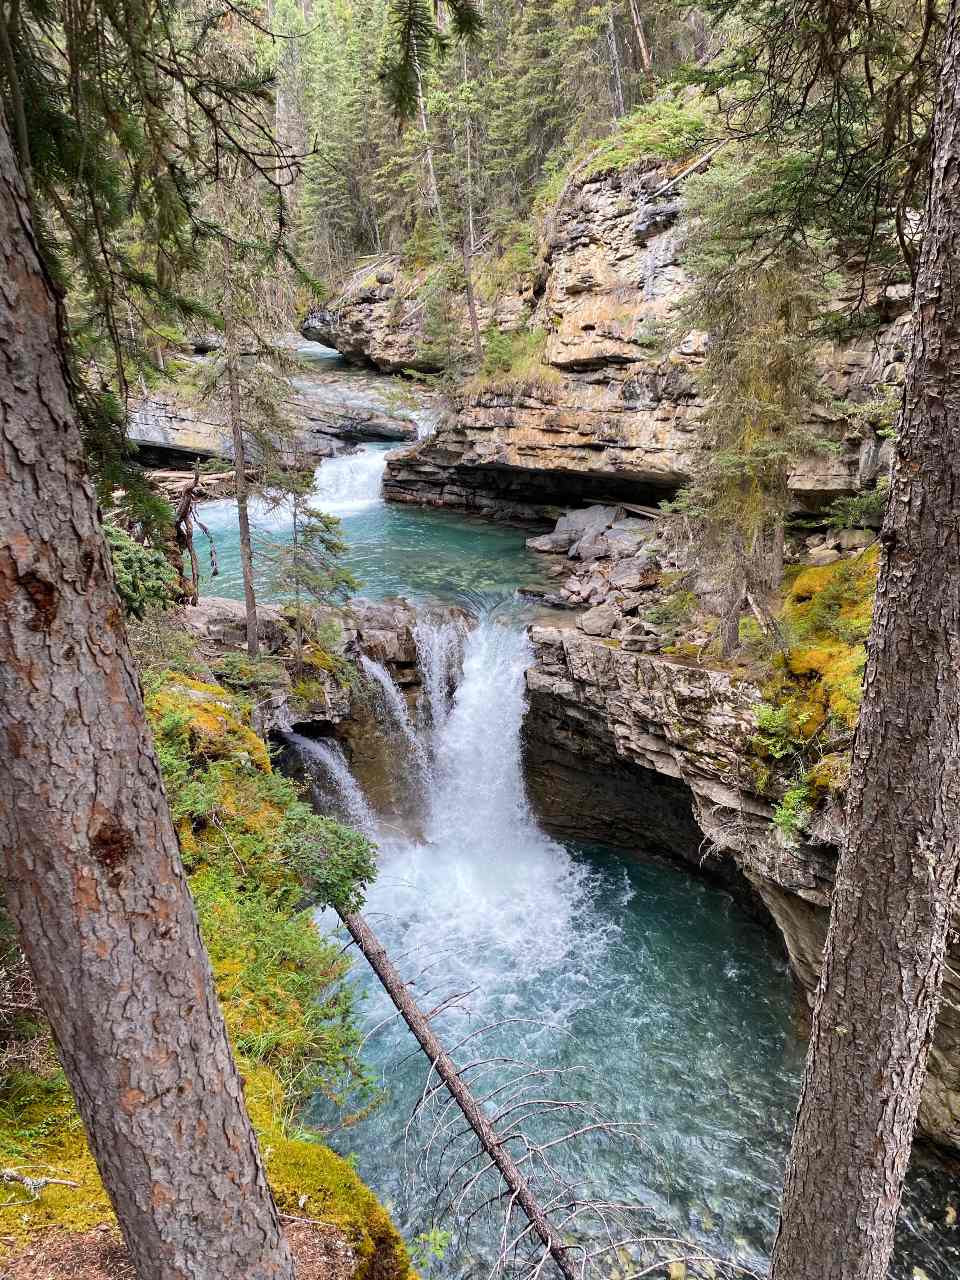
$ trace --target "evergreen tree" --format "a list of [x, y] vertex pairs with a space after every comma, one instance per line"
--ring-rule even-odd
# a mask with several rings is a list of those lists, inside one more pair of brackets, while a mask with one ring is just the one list
[[960, 676], [956, 657], [960, 619], [960, 546], [955, 504], [960, 480], [957, 428], [960, 414], [960, 293], [953, 266], [960, 251], [960, 197], [956, 177], [960, 121], [960, 3], [950, 5], [931, 147], [926, 224], [917, 282], [916, 328], [908, 361], [891, 494], [881, 538], [879, 580], [848, 795], [846, 841], [840, 857], [802, 1090], [786, 1175], [781, 1221], [772, 1261], [772, 1280], [882, 1280], [888, 1273], [894, 1233], [936, 1018], [960, 874]]
[[[81, 6], [26, 0], [0, 11], [0, 95], [12, 132], [44, 261], [70, 311], [71, 371], [78, 411], [103, 502], [109, 506], [118, 483], [136, 493], [138, 476], [126, 465], [125, 420], [130, 367], [149, 362], [170, 321], [210, 320], [209, 310], [177, 288], [182, 272], [197, 265], [203, 242], [217, 231], [199, 210], [203, 191], [230, 157], [244, 156], [264, 184], [281, 194], [285, 156], [271, 133], [269, 76], [254, 65], [248, 26], [226, 23], [223, 12], [201, 0], [180, 7], [146, 5], [140, 0], [120, 0]], [[236, 13], [254, 15], [241, 4]]]
[[277, 479], [268, 489], [274, 503], [288, 509], [292, 521], [289, 542], [264, 542], [260, 553], [267, 566], [274, 594], [291, 601], [296, 634], [298, 668], [303, 668], [304, 639], [310, 604], [328, 604], [358, 589], [360, 584], [354, 576], [338, 563], [347, 548], [342, 536], [339, 519], [318, 509], [313, 503], [314, 475], [313, 470], [299, 465]]
[[718, 639], [720, 653], [727, 658], [737, 646], [741, 611], [749, 605], [767, 632], [775, 635], [783, 562], [784, 522], [789, 508], [788, 477], [798, 458], [818, 443], [805, 421], [818, 392], [814, 353], [817, 311], [825, 299], [826, 268], [809, 243], [780, 241], [775, 253], [765, 244], [758, 250], [750, 228], [776, 208], [777, 161], [736, 151], [719, 160], [706, 175], [688, 182], [685, 195], [689, 224], [685, 261], [694, 280], [681, 312], [683, 326], [707, 331], [707, 354], [697, 377], [707, 403], [703, 415], [703, 447], [693, 479], [670, 506], [687, 519], [703, 563], [711, 565], [720, 597]]

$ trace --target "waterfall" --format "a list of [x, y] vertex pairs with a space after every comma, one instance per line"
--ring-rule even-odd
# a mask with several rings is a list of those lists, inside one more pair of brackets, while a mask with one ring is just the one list
[[387, 450], [381, 447], [367, 445], [355, 452], [330, 459], [317, 468], [313, 493], [319, 508], [328, 513], [341, 516], [355, 513], [380, 502], [383, 473], [385, 469]]
[[361, 666], [368, 678], [377, 688], [377, 702], [385, 728], [395, 737], [402, 740], [416, 761], [424, 759], [424, 753], [403, 694], [385, 667], [364, 654], [360, 660]]
[[432, 728], [434, 736], [442, 730], [450, 710], [452, 692], [459, 677], [463, 654], [465, 628], [462, 623], [448, 620], [437, 621], [422, 617], [415, 625], [413, 631], [422, 680], [421, 723]]
[[[429, 741], [431, 762], [425, 797], [424, 840], [398, 837], [388, 829], [379, 835], [381, 873], [369, 892], [368, 905], [397, 955], [445, 951], [445, 978], [462, 990], [477, 988], [470, 1002], [474, 1009], [496, 1009], [522, 985], [543, 978], [556, 993], [553, 1015], [574, 1006], [585, 971], [563, 960], [580, 932], [579, 921], [588, 904], [589, 874], [568, 852], [540, 829], [528, 806], [522, 774], [521, 732], [525, 695], [524, 672], [533, 659], [525, 632], [485, 615], [470, 632], [456, 622], [423, 620], [414, 628], [428, 710], [419, 732]], [[605, 946], [613, 926], [600, 920], [593, 928], [588, 951]], [[563, 969], [563, 985], [554, 983], [555, 969]]]
[[[771, 1170], [783, 1158], [801, 1058], [786, 1038], [787, 979], [779, 972], [771, 984], [751, 963], [767, 943], [758, 926], [740, 920], [725, 896], [662, 867], [631, 865], [566, 849], [541, 829], [524, 794], [521, 737], [530, 646], [524, 631], [487, 613], [472, 630], [424, 618], [415, 634], [428, 711], [423, 724], [396, 730], [396, 769], [410, 769], [409, 730], [431, 747], [420, 825], [376, 822], [338, 750], [328, 742], [293, 741], [315, 758], [319, 778], [336, 790], [344, 815], [375, 837], [379, 850], [377, 879], [368, 888], [364, 910], [413, 993], [455, 1055], [472, 1063], [470, 1081], [492, 1098], [527, 1061], [555, 1069], [557, 1092], [583, 1098], [616, 1123], [648, 1125], [650, 1152], [583, 1146], [555, 1149], [557, 1167], [569, 1182], [610, 1200], [639, 1198], [650, 1206], [651, 1228], [733, 1250], [750, 1265], [762, 1260], [771, 1225]], [[365, 1056], [391, 1095], [383, 1107], [352, 1130], [345, 1149], [356, 1152], [362, 1174], [391, 1204], [401, 1228], [412, 1238], [433, 1223], [433, 1186], [418, 1182], [404, 1156], [408, 1119], [423, 1089], [425, 1068], [389, 998], [372, 976], [357, 968], [364, 991]], [[471, 1275], [497, 1253], [502, 1225], [496, 1214], [478, 1210], [468, 1239], [454, 1241], [441, 1276]], [[385, 719], [395, 725], [399, 691], [365, 663], [383, 693]]]
[[310, 774], [314, 786], [320, 795], [332, 792], [332, 798], [343, 820], [369, 836], [375, 833], [376, 819], [339, 746], [334, 742], [309, 738], [292, 732], [288, 737]]

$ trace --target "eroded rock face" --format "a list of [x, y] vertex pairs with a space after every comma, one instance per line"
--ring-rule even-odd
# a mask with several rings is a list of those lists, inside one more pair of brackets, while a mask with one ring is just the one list
[[[544, 247], [545, 277], [527, 325], [547, 333], [542, 375], [454, 397], [454, 410], [441, 421], [434, 439], [389, 460], [384, 489], [390, 500], [449, 506], [516, 519], [543, 517], [552, 504], [615, 498], [654, 501], [674, 492], [689, 478], [703, 444], [701, 421], [704, 408], [697, 377], [706, 349], [706, 334], [691, 332], [664, 355], [661, 343], [688, 282], [679, 261], [683, 234], [676, 195], [655, 196], [664, 175], [638, 168], [582, 184], [556, 213]], [[835, 498], [870, 486], [889, 463], [890, 444], [823, 405], [811, 410], [810, 426], [835, 446], [800, 461], [788, 483], [796, 510], [816, 509]], [[858, 341], [824, 344], [818, 356], [827, 397], [854, 404], [867, 398], [875, 386], [902, 380], [908, 318], [901, 296], [881, 299], [892, 319], [876, 334]], [[324, 339], [340, 347], [373, 342], [373, 328], [363, 338], [364, 318], [351, 309], [349, 334], [330, 327]]]
[[[530, 628], [536, 663], [526, 674], [530, 709], [525, 725], [527, 771], [532, 797], [546, 823], [565, 835], [624, 845], [712, 866], [734, 865], [756, 889], [782, 934], [794, 973], [812, 1003], [824, 942], [837, 855], [844, 836], [842, 811], [828, 807], [795, 844], [783, 837], [774, 825], [772, 800], [760, 794], [750, 762], [761, 690], [729, 673], [651, 653], [631, 651], [625, 641], [589, 634], [571, 620], [566, 626]], [[920, 1126], [927, 1136], [945, 1147], [960, 1151], [960, 948], [955, 945], [921, 1107]]]
[[[367, 440], [414, 442], [434, 421], [439, 412], [435, 393], [412, 382], [396, 388], [388, 381], [343, 368], [328, 369], [329, 360], [308, 363], [290, 377], [290, 393], [286, 406], [293, 430], [289, 451], [317, 460], [336, 455], [351, 443]], [[215, 401], [198, 407], [173, 390], [146, 397], [132, 407], [127, 436], [144, 451], [192, 457], [233, 457], [233, 445], [224, 405]]]
[[[355, 363], [373, 366], [383, 372], [438, 372], [442, 366], [429, 348], [425, 332], [427, 313], [425, 302], [430, 286], [429, 271], [412, 276], [404, 272], [399, 259], [389, 259], [365, 276], [354, 280], [332, 306], [311, 308], [300, 327], [303, 337], [333, 348]], [[492, 305], [478, 305], [478, 319], [482, 329], [494, 325], [505, 332], [520, 327], [533, 305], [532, 294], [527, 298], [515, 294]], [[465, 297], [456, 308], [457, 321], [450, 339], [450, 348], [454, 357], [465, 358], [473, 352], [471, 332]]]

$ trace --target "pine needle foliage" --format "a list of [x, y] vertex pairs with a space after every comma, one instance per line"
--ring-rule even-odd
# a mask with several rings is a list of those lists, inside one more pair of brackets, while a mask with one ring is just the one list
[[0, 102], [11, 128], [45, 265], [65, 299], [69, 315], [70, 351], [77, 403], [101, 497], [108, 504], [118, 482], [135, 491], [123, 428], [130, 375], [181, 323], [211, 324], [216, 313], [178, 288], [183, 272], [199, 265], [204, 243], [219, 230], [201, 211], [202, 195], [231, 158], [242, 157], [275, 192], [279, 226], [283, 224], [283, 190], [290, 164], [272, 135], [270, 77], [256, 66], [245, 30], [256, 18], [247, 0], [223, 5], [215, 0], [17, 0], [0, 11]]
[[451, 40], [444, 26], [449, 22], [450, 31], [456, 39], [476, 40], [484, 24], [480, 6], [475, 0], [391, 0], [388, 17], [390, 35], [387, 54], [381, 66], [380, 76], [387, 102], [398, 118], [404, 119], [414, 114], [417, 108], [424, 78], [433, 61], [445, 54]]
[[721, 103], [731, 137], [762, 140], [791, 157], [792, 176], [782, 190], [782, 235], [788, 240], [798, 233], [823, 232], [860, 265], [866, 282], [871, 267], [893, 275], [914, 261], [918, 249], [933, 107], [946, 8], [940, 0], [920, 4], [896, 0], [707, 0], [696, 7], [713, 25], [718, 53], [690, 76]]
[[721, 586], [720, 646], [727, 655], [736, 643], [739, 613], [747, 602], [772, 619], [772, 604], [782, 578], [784, 521], [788, 507], [788, 476], [798, 457], [817, 443], [808, 423], [808, 409], [818, 394], [815, 319], [824, 299], [825, 269], [811, 248], [797, 243], [774, 252], [750, 253], [744, 242], [744, 206], [755, 207], [764, 188], [766, 170], [762, 162], [744, 167], [742, 156], [732, 156], [687, 187], [686, 202], [691, 219], [686, 261], [695, 281], [683, 309], [683, 324], [708, 331], [707, 352], [699, 380], [707, 401], [702, 459], [693, 480], [681, 493], [673, 508], [685, 515]]

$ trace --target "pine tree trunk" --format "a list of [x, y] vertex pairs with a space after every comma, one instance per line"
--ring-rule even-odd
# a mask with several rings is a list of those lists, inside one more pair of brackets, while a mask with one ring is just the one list
[[228, 317], [225, 324], [225, 347], [229, 400], [229, 409], [234, 451], [235, 485], [238, 518], [240, 555], [246, 615], [247, 646], [249, 655], [254, 658], [259, 655], [259, 636], [256, 598], [254, 585], [252, 541], [249, 518], [245, 447], [242, 423], [242, 415], [237, 368], [239, 357], [235, 328]]
[[416, 75], [418, 112], [425, 150], [424, 155], [427, 174], [429, 200], [442, 234], [444, 230], [444, 220], [434, 162], [433, 148], [430, 139], [429, 128], [420, 62], [416, 52], [414, 52], [414, 64]]
[[478, 317], [472, 274], [472, 256], [465, 236], [461, 242], [463, 267], [465, 279], [465, 287], [474, 354], [477, 361], [482, 363], [483, 357], [483, 349]]
[[623, 84], [621, 63], [614, 20], [612, 4], [607, 9], [607, 39], [609, 51], [613, 93], [612, 98], [613, 112], [616, 119], [622, 118], [626, 110]]
[[803, 1087], [786, 1178], [781, 1223], [773, 1259], [772, 1280], [881, 1280], [886, 1274], [941, 988], [947, 934], [960, 868], [960, 589], [960, 285], [955, 277], [960, 247], [960, 0], [952, 0], [936, 111], [926, 230], [916, 290], [914, 339], [908, 367], [891, 496], [883, 531], [880, 575], [847, 810], [848, 838], [841, 857]]
[[25, 195], [4, 122], [0, 116], [0, 791], [0, 867], [6, 898], [107, 1189], [140, 1280], [293, 1280], [293, 1267], [248, 1121], [145, 718], [68, 386], [59, 308], [40, 262]]

